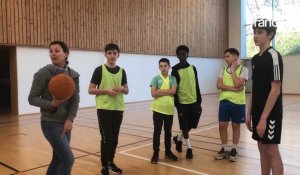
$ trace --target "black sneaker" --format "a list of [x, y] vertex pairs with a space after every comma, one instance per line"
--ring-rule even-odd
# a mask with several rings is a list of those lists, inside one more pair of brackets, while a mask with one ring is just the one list
[[236, 162], [237, 160], [237, 156], [238, 156], [237, 152], [235, 148], [231, 149], [229, 160], [232, 162]]
[[101, 175], [109, 175], [109, 171], [108, 167], [103, 167], [101, 170]]
[[223, 146], [220, 151], [215, 155], [214, 156], [215, 159], [217, 160], [221, 160], [225, 158], [228, 158], [230, 153], [230, 152], [224, 150]]
[[192, 150], [190, 147], [188, 150], [187, 148], [186, 157], [188, 159], [193, 159], [193, 155]]
[[154, 152], [152, 157], [151, 160], [152, 165], [153, 164], [157, 164], [159, 156], [159, 154]]
[[170, 160], [177, 161], [178, 159], [178, 157], [174, 155], [171, 151], [166, 151], [165, 156], [165, 158]]
[[177, 140], [178, 136], [174, 136], [173, 139], [174, 143], [176, 144], [176, 148], [177, 152], [182, 152], [182, 141], [179, 141]]
[[122, 174], [122, 169], [118, 168], [114, 163], [110, 163], [108, 166], [109, 170], [116, 174]]

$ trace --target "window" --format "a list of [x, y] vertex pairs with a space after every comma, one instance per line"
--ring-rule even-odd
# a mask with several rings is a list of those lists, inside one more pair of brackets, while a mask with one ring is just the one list
[[300, 13], [300, 0], [246, 0], [246, 26], [246, 47], [247, 52], [246, 55], [249, 59], [259, 51], [255, 45], [253, 39], [253, 32], [252, 25], [255, 20], [259, 18], [264, 18], [271, 19], [276, 21], [278, 26], [276, 35], [272, 43], [273, 47], [274, 47], [283, 55], [300, 55], [300, 25], [299, 21]]

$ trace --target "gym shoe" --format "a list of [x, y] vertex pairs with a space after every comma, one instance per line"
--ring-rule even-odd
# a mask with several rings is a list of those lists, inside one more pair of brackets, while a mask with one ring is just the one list
[[215, 155], [214, 156], [215, 159], [217, 160], [221, 160], [225, 158], [228, 158], [229, 154], [229, 152], [225, 151], [223, 147], [222, 147], [220, 151]]
[[193, 159], [193, 155], [192, 150], [190, 147], [188, 150], [187, 148], [186, 157], [188, 159]]
[[118, 168], [114, 163], [110, 163], [108, 166], [109, 170], [116, 174], [122, 174], [122, 169]]
[[177, 140], [178, 136], [174, 136], [173, 139], [174, 143], [176, 144], [176, 148], [177, 152], [182, 152], [182, 141], [179, 141]]
[[236, 162], [237, 160], [237, 154], [238, 156], [236, 149], [234, 148], [232, 149], [231, 150], [229, 160], [232, 162]]
[[108, 167], [102, 167], [101, 171], [101, 175], [109, 175], [109, 171]]
[[165, 158], [170, 160], [177, 161], [178, 159], [178, 157], [174, 155], [171, 151], [166, 151], [165, 156]]
[[159, 154], [154, 152], [152, 157], [151, 160], [152, 165], [153, 164], [157, 164], [159, 156]]

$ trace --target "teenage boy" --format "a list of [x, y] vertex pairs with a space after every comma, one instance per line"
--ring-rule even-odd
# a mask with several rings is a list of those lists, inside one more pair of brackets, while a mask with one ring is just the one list
[[89, 94], [96, 95], [96, 103], [97, 113], [101, 138], [101, 155], [102, 169], [101, 171], [102, 175], [109, 175], [109, 170], [117, 174], [122, 174], [122, 170], [115, 165], [114, 161], [115, 153], [118, 142], [119, 131], [123, 117], [123, 112], [125, 108], [123, 94], [127, 95], [129, 91], [128, 89], [127, 82], [126, 74], [124, 69], [116, 65], [116, 62], [119, 57], [120, 48], [115, 44], [111, 43], [106, 45], [105, 50], [105, 55], [107, 62], [100, 66], [95, 69], [89, 86]]
[[[229, 48], [224, 52], [226, 64], [221, 70], [217, 82], [217, 88], [221, 90], [219, 100], [220, 100], [219, 107], [219, 131], [222, 144], [221, 150], [215, 155], [215, 159], [220, 160], [229, 157], [229, 161], [237, 161], [237, 145], [239, 141], [240, 137], [240, 124], [245, 122], [245, 114], [246, 116], [245, 107], [246, 100], [245, 91], [245, 81], [248, 80], [248, 69], [239, 64], [239, 52], [234, 48]], [[227, 144], [228, 138], [228, 134], [227, 130], [229, 121], [231, 121], [233, 133], [232, 137], [233, 139], [232, 149], [230, 151]]]
[[176, 54], [180, 62], [173, 67], [172, 66], [172, 71], [171, 75], [175, 77], [177, 81], [178, 87], [175, 95], [174, 96], [175, 105], [177, 109], [180, 128], [180, 131], [177, 136], [173, 137], [173, 141], [174, 141], [176, 145], [176, 149], [178, 152], [182, 152], [182, 140], [184, 140], [187, 149], [186, 156], [187, 159], [192, 159], [193, 155], [191, 145], [189, 139], [189, 133], [192, 128], [197, 128], [198, 123], [202, 112], [201, 104], [202, 100], [197, 76], [197, 71], [195, 66], [188, 64], [187, 60], [189, 52], [189, 48], [184, 45], [179, 45], [176, 50]]
[[154, 152], [151, 161], [152, 164], [157, 164], [159, 156], [160, 136], [163, 124], [164, 126], [164, 133], [165, 137], [164, 141], [165, 145], [165, 155], [166, 159], [169, 159], [177, 162], [178, 158], [171, 151], [171, 141], [172, 133], [171, 133], [173, 121], [174, 109], [174, 100], [173, 96], [176, 92], [177, 83], [175, 77], [171, 76], [168, 74], [170, 67], [170, 61], [166, 58], [161, 58], [159, 61], [159, 68], [161, 73], [153, 78], [151, 82], [151, 94], [154, 98], [150, 108], [153, 112], [154, 133], [153, 136], [153, 148]]
[[252, 93], [250, 96], [250, 100], [247, 112], [247, 116], [246, 123], [249, 130], [253, 132], [252, 138], [257, 141], [258, 147], [260, 153], [261, 171], [261, 175], [268, 175], [272, 173], [274, 175], [282, 175], [284, 170], [282, 161], [279, 149], [279, 145], [281, 140], [282, 120], [283, 115], [282, 96], [283, 65], [282, 58], [279, 52], [274, 49], [270, 44], [270, 43], [275, 36], [277, 27], [275, 22], [267, 19], [258, 19], [253, 26], [254, 34], [254, 39], [255, 45], [259, 47], [259, 53], [252, 58], [252, 78], [253, 82], [252, 87]]

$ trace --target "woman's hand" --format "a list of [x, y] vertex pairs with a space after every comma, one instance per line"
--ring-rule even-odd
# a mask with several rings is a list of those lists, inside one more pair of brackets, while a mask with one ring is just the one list
[[66, 134], [64, 133], [70, 132], [71, 132], [71, 131], [73, 127], [73, 123], [71, 119], [67, 119], [64, 124], [63, 133], [62, 131], [61, 137], [64, 138], [62, 137]]
[[66, 99], [60, 100], [56, 99], [56, 97], [52, 95], [52, 107], [54, 108], [61, 104], [62, 103], [69, 100], [71, 97], [67, 97]]

